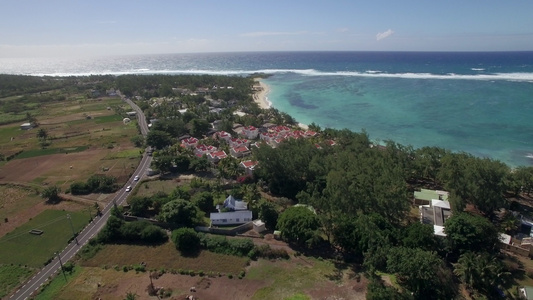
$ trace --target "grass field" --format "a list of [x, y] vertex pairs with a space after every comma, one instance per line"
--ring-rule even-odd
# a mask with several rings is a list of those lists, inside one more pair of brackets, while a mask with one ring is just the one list
[[250, 268], [246, 276], [247, 279], [268, 279], [273, 280], [272, 284], [257, 291], [252, 299], [260, 300], [265, 299], [286, 299], [302, 293], [311, 288], [316, 287], [322, 282], [329, 280], [328, 276], [336, 272], [335, 266], [331, 263], [327, 261], [322, 261], [312, 258], [304, 258], [310, 263], [306, 264], [289, 262], [286, 263], [282, 261], [274, 263], [266, 260], [259, 260], [256, 265]]
[[9, 292], [22, 283], [33, 274], [33, 270], [25, 267], [14, 265], [0, 265], [0, 298], [6, 296]]
[[[69, 220], [67, 218], [67, 212], [58, 210], [46, 210], [22, 226], [21, 226], [0, 239], [0, 264], [17, 264], [26, 265], [30, 267], [40, 267], [53, 256], [54, 253], [62, 249], [66, 246], [69, 239], [72, 238], [72, 231]], [[75, 232], [78, 232], [88, 223], [89, 219], [87, 213], [77, 212], [69, 212]], [[32, 229], [37, 229], [45, 231], [42, 235], [36, 235], [28, 233]]]
[[169, 242], [158, 247], [149, 246], [127, 245], [107, 245], [92, 258], [87, 261], [82, 263], [83, 266], [94, 267], [101, 267], [105, 266], [110, 267], [117, 266], [121, 267], [126, 266], [137, 265], [141, 262], [146, 262], [148, 269], [155, 269], [178, 270], [180, 269], [197, 271], [238, 274], [247, 266], [248, 259], [240, 257], [218, 254], [207, 251], [203, 251], [196, 257], [183, 257], [176, 249], [173, 243]]
[[179, 184], [179, 183], [174, 180], [152, 180], [148, 181], [144, 181], [137, 187], [135, 191], [135, 195], [145, 197], [145, 196], [149, 197], [160, 191], [168, 194], [174, 190]]
[[30, 149], [32, 150], [25, 151], [16, 156], [15, 159], [21, 159], [40, 156], [45, 155], [57, 154], [62, 153], [69, 153], [80, 152], [85, 150], [89, 147], [85, 146], [77, 146], [79, 147], [60, 148], [56, 148], [36, 149]]
[[32, 188], [20, 186], [12, 185], [0, 185], [0, 194], [3, 197], [0, 197], [0, 207], [3, 207], [0, 210], [0, 219], [3, 223], [5, 219], [18, 214], [22, 211], [28, 209], [36, 204], [45, 201], [40, 196], [37, 191]]
[[[69, 298], [63, 298], [59, 296], [62, 290], [70, 283], [82, 273], [82, 268], [76, 265], [72, 273], [67, 273], [66, 272], [64, 276], [63, 273], [59, 273], [50, 281], [41, 287], [40, 293], [33, 299], [37, 300], [41, 300], [64, 299], [84, 299], [79, 295], [70, 295]], [[66, 276], [67, 281], [64, 280]], [[89, 299], [91, 298], [84, 298]]]

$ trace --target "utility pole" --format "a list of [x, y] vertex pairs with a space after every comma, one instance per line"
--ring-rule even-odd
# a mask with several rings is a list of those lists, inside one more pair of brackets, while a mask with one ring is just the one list
[[67, 218], [69, 221], [72, 231], [74, 237], [77, 245], [79, 245], [79, 243], [77, 239], [77, 235], [75, 233], [73, 225], [71, 219], [70, 214], [67, 214]]
[[56, 252], [57, 256], [58, 257], [62, 272], [64, 276], [66, 282], [68, 281], [65, 273], [63, 265], [61, 260], [60, 253], [58, 252]]

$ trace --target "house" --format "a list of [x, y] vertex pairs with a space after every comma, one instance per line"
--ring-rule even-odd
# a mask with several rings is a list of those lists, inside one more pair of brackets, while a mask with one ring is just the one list
[[114, 88], [110, 88], [112, 89], [106, 90], [106, 94], [111, 97], [117, 96], [117, 93], [115, 89]]
[[32, 128], [33, 128], [33, 124], [31, 123], [24, 123], [20, 125], [20, 129], [23, 130], [28, 130]]
[[435, 190], [422, 189], [419, 191], [415, 191], [414, 194], [414, 204], [419, 205], [429, 205], [433, 199], [442, 200], [447, 201], [449, 193], [445, 191]]
[[208, 160], [214, 163], [215, 163], [221, 160], [222, 159], [227, 157], [227, 153], [226, 155], [225, 151], [215, 151], [207, 154], [207, 156]]
[[199, 157], [203, 157], [201, 156], [206, 155], [209, 153], [214, 152], [218, 150], [216, 147], [212, 146], [205, 145], [199, 144], [200, 145], [196, 145], [194, 149], [194, 154]]
[[252, 221], [252, 212], [248, 210], [243, 210], [241, 211], [226, 212], [218, 213], [210, 213], [211, 226], [231, 225], [235, 225], [244, 224]]
[[259, 133], [259, 129], [253, 126], [247, 126], [243, 128], [242, 134], [248, 139], [256, 139]]
[[191, 138], [186, 138], [182, 140], [181, 144], [185, 147], [188, 148], [192, 148], [196, 147], [198, 143], [198, 139], [193, 137], [189, 137]]
[[438, 236], [446, 236], [446, 233], [444, 231], [444, 224], [447, 219], [451, 216], [451, 209], [450, 204], [448, 201], [432, 199], [431, 204], [427, 205], [423, 205], [419, 206], [421, 218], [421, 222], [425, 224], [429, 224], [433, 225], [434, 230], [434, 234]]
[[[239, 200], [235, 199], [232, 195], [229, 195], [225, 200], [223, 204], [223, 208], [224, 208], [237, 211], [238, 210], [247, 210], [247, 203], [241, 200]], [[220, 212], [220, 206], [216, 207], [218, 208]]]
[[317, 136], [317, 132], [309, 130], [308, 130], [304, 133], [304, 137], [308, 138]]
[[131, 117], [132, 116], [136, 116], [137, 112], [133, 111], [128, 111], [130, 112], [126, 112], [126, 116], [127, 115]]
[[235, 147], [232, 147], [230, 150], [231, 155], [236, 158], [240, 158], [248, 155], [252, 153], [251, 152], [246, 146], [239, 146]]
[[255, 167], [258, 163], [257, 161], [248, 160], [240, 163], [240, 166], [244, 168], [245, 170], [246, 175], [252, 175]]
[[229, 142], [232, 138], [231, 134], [228, 133], [224, 131], [219, 131], [217, 134], [218, 138], [221, 139], [222, 139], [229, 143]]
[[331, 146], [335, 146], [336, 144], [337, 143], [333, 140], [326, 140], [325, 143]]
[[[247, 223], [252, 221], [252, 212], [247, 209], [247, 203], [241, 200], [237, 200], [231, 195], [224, 200], [223, 206], [217, 205], [218, 213], [211, 213], [210, 215], [211, 225], [235, 225]], [[224, 208], [232, 211], [226, 212], [220, 212]]]
[[245, 139], [233, 138], [231, 138], [228, 143], [229, 143], [230, 147], [247, 146], [249, 145], [249, 141]]

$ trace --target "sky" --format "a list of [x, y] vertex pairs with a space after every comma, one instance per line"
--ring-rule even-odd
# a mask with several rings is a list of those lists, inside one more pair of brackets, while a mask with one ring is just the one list
[[233, 0], [143, 1], [129, 0], [0, 0], [0, 58], [19, 57], [50, 57], [108, 55], [206, 52], [281, 51], [528, 51], [533, 50], [533, 0], [470, 0], [466, 1], [390, 0], [271, 0], [267, 1]]

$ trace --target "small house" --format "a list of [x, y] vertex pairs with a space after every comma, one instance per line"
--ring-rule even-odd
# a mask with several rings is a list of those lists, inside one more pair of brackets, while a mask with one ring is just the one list
[[137, 112], [133, 111], [128, 111], [130, 112], [126, 112], [127, 115], [131, 117], [134, 116], [136, 116]]
[[259, 129], [253, 126], [247, 126], [243, 128], [242, 135], [246, 137], [248, 139], [256, 139], [259, 133]]
[[215, 163], [221, 160], [222, 159], [227, 157], [227, 155], [224, 150], [223, 152], [222, 150], [220, 151], [216, 151], [208, 153], [207, 156], [208, 160], [214, 163]]
[[263, 221], [259, 220], [255, 220], [254, 222], [253, 220], [253, 230], [258, 233], [260, 233], [266, 231], [265, 223]]
[[210, 217], [211, 225], [219, 226], [224, 225], [238, 225], [247, 223], [252, 221], [252, 211], [246, 210], [242, 210], [240, 211], [227, 212], [215, 213], [210, 213]]
[[240, 163], [240, 166], [244, 168], [245, 170], [246, 175], [252, 175], [254, 169], [258, 163], [257, 161], [248, 160]]
[[24, 123], [20, 125], [20, 129], [23, 130], [28, 130], [32, 128], [33, 128], [33, 124], [31, 123]]

